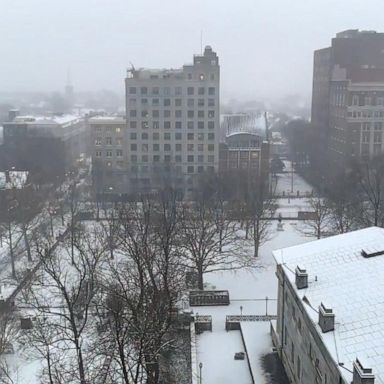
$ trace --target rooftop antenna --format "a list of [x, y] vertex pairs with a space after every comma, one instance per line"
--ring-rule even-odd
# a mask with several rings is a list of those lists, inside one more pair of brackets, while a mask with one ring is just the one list
[[201, 29], [200, 37], [200, 41], [201, 55], [203, 54], [203, 32]]
[[265, 129], [266, 141], [269, 141], [269, 129], [268, 118], [267, 111], [264, 112], [265, 125]]

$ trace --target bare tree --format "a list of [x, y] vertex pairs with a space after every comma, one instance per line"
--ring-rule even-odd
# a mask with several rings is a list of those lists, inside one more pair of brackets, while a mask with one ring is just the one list
[[327, 203], [324, 198], [318, 197], [314, 197], [310, 199], [309, 198], [308, 203], [310, 211], [307, 214], [307, 218], [305, 218], [303, 222], [303, 226], [298, 228], [299, 231], [307, 236], [315, 237], [319, 239], [325, 235], [330, 229], [330, 209]]

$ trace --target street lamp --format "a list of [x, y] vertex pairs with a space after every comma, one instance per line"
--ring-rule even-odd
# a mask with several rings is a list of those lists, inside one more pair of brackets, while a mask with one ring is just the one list
[[199, 384], [202, 384], [202, 370], [203, 364], [201, 361], [199, 364], [199, 372], [200, 370], [199, 379]]

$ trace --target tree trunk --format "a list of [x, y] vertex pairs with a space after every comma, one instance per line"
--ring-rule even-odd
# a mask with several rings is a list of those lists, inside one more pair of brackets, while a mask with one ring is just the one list
[[15, 266], [14, 253], [12, 239], [12, 232], [11, 223], [9, 223], [8, 228], [8, 236], [9, 248], [11, 260], [12, 274], [12, 276], [15, 280], [16, 276]]
[[198, 289], [200, 290], [204, 290], [203, 272], [203, 269], [200, 267], [198, 267]]
[[31, 251], [29, 241], [27, 233], [27, 231], [26, 227], [22, 226], [24, 227], [22, 228], [24, 241], [27, 253], [28, 261], [32, 262]]

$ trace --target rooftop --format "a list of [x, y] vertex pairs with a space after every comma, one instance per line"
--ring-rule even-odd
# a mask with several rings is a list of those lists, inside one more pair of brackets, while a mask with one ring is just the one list
[[50, 125], [60, 125], [64, 127], [78, 122], [82, 119], [80, 116], [67, 114], [62, 115], [42, 116], [31, 116], [27, 115], [23, 116], [17, 116], [11, 123], [19, 124], [24, 123], [34, 125], [41, 125], [45, 124]]
[[[282, 265], [285, 273], [300, 298], [306, 297], [309, 304], [303, 303], [308, 315], [312, 319], [319, 334], [325, 345], [337, 363], [342, 363], [346, 369], [340, 368], [340, 372], [349, 383], [352, 379], [352, 374], [347, 370], [353, 370], [353, 361], [357, 358], [364, 363], [367, 368], [372, 368], [377, 384], [384, 384], [384, 255], [379, 255], [367, 258], [362, 255], [362, 251], [371, 254], [379, 253], [384, 250], [384, 228], [371, 227], [353, 232], [274, 251], [273, 255], [277, 263]], [[318, 317], [317, 310], [321, 303], [332, 309], [335, 316], [335, 328], [334, 332], [322, 333], [317, 323]], [[296, 290], [294, 269], [298, 266], [308, 272], [308, 288]]]

